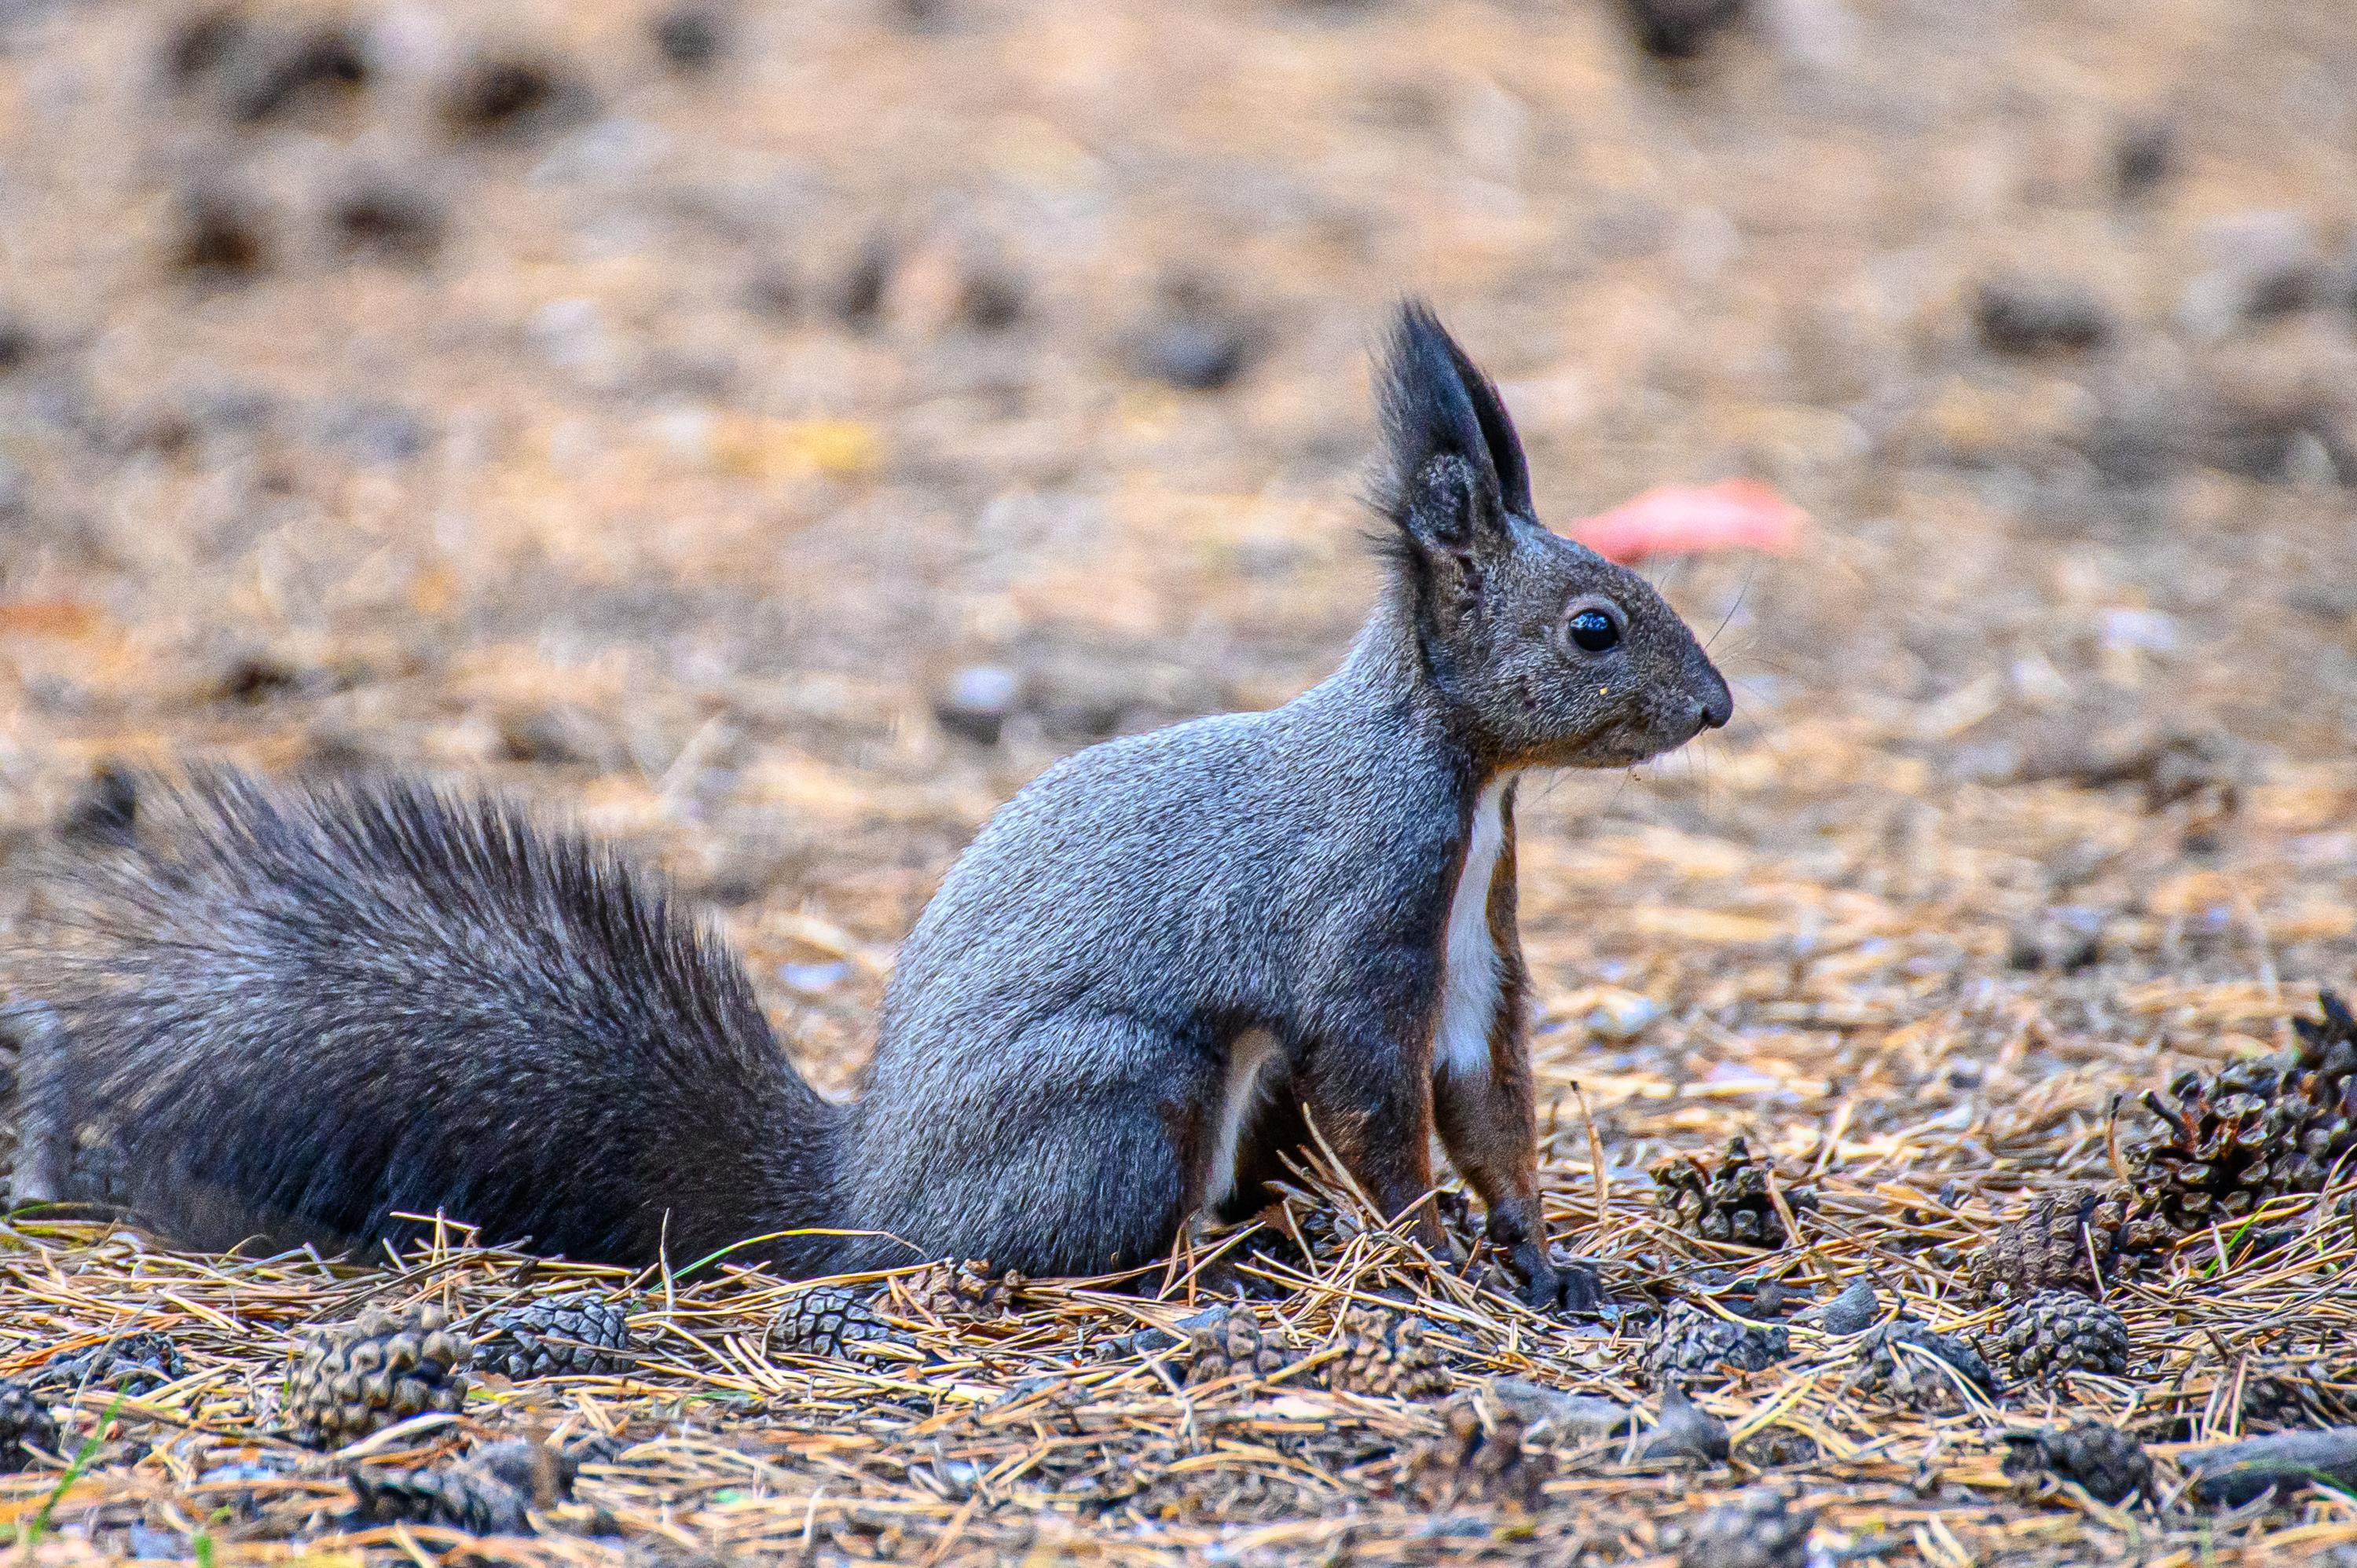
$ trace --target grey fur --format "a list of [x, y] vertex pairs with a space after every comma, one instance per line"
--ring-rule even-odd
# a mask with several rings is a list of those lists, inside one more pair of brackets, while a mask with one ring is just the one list
[[[961, 1255], [1037, 1274], [1093, 1273], [1152, 1262], [1221, 1180], [1208, 1166], [1232, 1044], [1256, 1029], [1278, 1042], [1278, 1079], [1243, 1140], [1238, 1210], [1314, 1122], [1376, 1200], [1417, 1223], [1435, 1125], [1491, 1208], [1491, 1232], [1543, 1300], [1558, 1289], [1536, 1213], [1510, 838], [1486, 910], [1501, 968], [1490, 1073], [1436, 1086], [1432, 1048], [1447, 922], [1477, 798], [1490, 781], [1530, 766], [1626, 766], [1727, 721], [1727, 690], [1683, 623], [1641, 578], [1543, 529], [1531, 514], [1526, 466], [1497, 393], [1426, 310], [1402, 311], [1383, 374], [1387, 474], [1377, 494], [1396, 568], [1363, 634], [1335, 675], [1276, 711], [1209, 718], [1090, 748], [1049, 769], [996, 814], [953, 868], [902, 950], [865, 1090], [854, 1107], [826, 1105], [784, 1063], [734, 964], [644, 882], [577, 840], [534, 835], [511, 813], [415, 789], [277, 789], [222, 778], [139, 818], [135, 843], [81, 868], [67, 927], [37, 981], [71, 1031], [75, 1112], [117, 1128], [155, 1189], [202, 1190], [218, 1210], [208, 1229], [317, 1230], [365, 1241], [398, 1230], [395, 1210], [436, 1211], [580, 1257], [643, 1258], [668, 1230], [674, 1255], [792, 1227], [855, 1233], [770, 1243], [762, 1256], [803, 1273]], [[1567, 638], [1567, 616], [1600, 606], [1620, 631], [1615, 648], [1588, 654]]]

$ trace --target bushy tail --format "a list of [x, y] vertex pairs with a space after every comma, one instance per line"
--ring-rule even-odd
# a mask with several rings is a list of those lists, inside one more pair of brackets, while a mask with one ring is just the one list
[[[816, 1096], [782, 1055], [737, 962], [656, 884], [577, 835], [539, 832], [512, 808], [404, 783], [285, 787], [219, 772], [178, 789], [143, 786], [133, 827], [62, 865], [17, 971], [20, 997], [54, 1006], [65, 1041], [49, 1093], [119, 1146], [141, 1212], [195, 1245], [221, 1247], [248, 1235], [367, 1244], [409, 1229], [397, 1216], [444, 1214], [497, 1240], [587, 1261], [686, 1260], [757, 1233], [830, 1223], [844, 1114]], [[754, 1254], [790, 1266], [823, 1242], [770, 1246]]]

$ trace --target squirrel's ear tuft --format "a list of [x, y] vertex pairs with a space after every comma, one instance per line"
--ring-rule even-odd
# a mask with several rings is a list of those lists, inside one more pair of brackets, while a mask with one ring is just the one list
[[1448, 334], [1427, 306], [1411, 299], [1399, 308], [1380, 373], [1379, 396], [1387, 465], [1376, 503], [1418, 546], [1462, 555], [1476, 549], [1479, 531], [1501, 526], [1505, 513], [1531, 513], [1527, 467], [1517, 435], [1494, 387]]

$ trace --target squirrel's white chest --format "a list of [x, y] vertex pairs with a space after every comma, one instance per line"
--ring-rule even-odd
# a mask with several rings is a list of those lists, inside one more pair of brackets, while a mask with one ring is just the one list
[[1504, 843], [1503, 806], [1510, 779], [1501, 779], [1486, 787], [1477, 802], [1462, 865], [1449, 906], [1443, 943], [1444, 975], [1434, 1042], [1434, 1071], [1464, 1076], [1486, 1076], [1491, 1070], [1490, 1040], [1499, 1004], [1502, 972], [1489, 914], [1491, 891]]

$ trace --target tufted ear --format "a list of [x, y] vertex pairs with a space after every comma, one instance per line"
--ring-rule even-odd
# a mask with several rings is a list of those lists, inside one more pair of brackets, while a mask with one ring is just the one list
[[1507, 542], [1506, 516], [1532, 513], [1527, 468], [1521, 445], [1496, 390], [1423, 303], [1410, 300], [1398, 312], [1380, 373], [1380, 400], [1388, 472], [1377, 502], [1417, 554], [1468, 563]]

